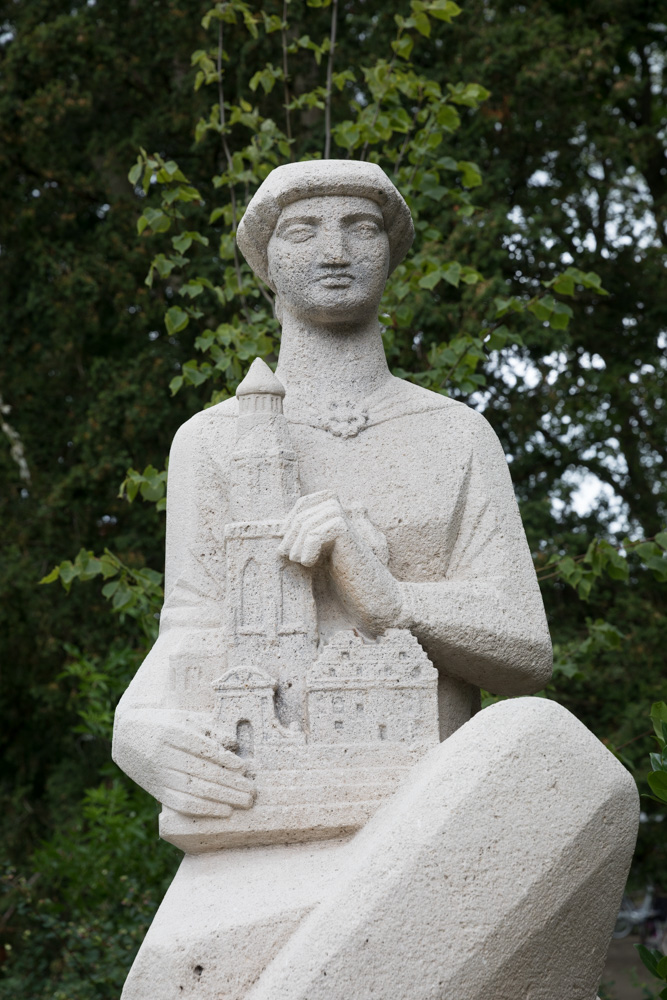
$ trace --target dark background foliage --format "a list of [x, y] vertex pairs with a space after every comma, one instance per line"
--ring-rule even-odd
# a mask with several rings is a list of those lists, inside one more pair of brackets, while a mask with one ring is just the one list
[[[119, 499], [118, 488], [128, 466], [162, 468], [175, 428], [209, 399], [209, 387], [188, 387], [171, 399], [167, 385], [195, 351], [191, 329], [169, 336], [163, 318], [176, 286], [143, 283], [156, 246], [135, 231], [143, 203], [126, 178], [140, 146], [175, 160], [215, 204], [209, 176], [219, 168], [215, 136], [195, 144], [192, 129], [210, 99], [192, 88], [191, 51], [208, 44], [199, 20], [207, 7], [193, 0], [101, 0], [87, 4], [16, 0], [2, 6], [0, 60], [0, 384], [6, 424], [20, 434], [30, 478], [11, 455], [9, 437], [0, 434], [0, 740], [0, 841], [7, 864], [0, 918], [3, 969], [0, 996], [56, 1000], [108, 1000], [117, 995], [129, 964], [177, 861], [177, 852], [156, 840], [156, 807], [109, 763], [109, 724], [114, 703], [141, 660], [146, 645], [130, 619], [111, 615], [96, 583], [74, 586], [69, 594], [36, 583], [55, 563], [84, 549], [113, 549], [130, 568], [162, 567], [163, 519], [153, 505]], [[566, 332], [515, 317], [524, 342], [490, 354], [483, 368], [487, 383], [465, 399], [486, 413], [504, 444], [537, 565], [553, 552], [582, 555], [592, 537], [654, 536], [665, 523], [664, 394], [667, 305], [661, 291], [667, 218], [665, 16], [657, 2], [470, 2], [453, 25], [443, 25], [419, 51], [420, 70], [441, 81], [481, 82], [492, 94], [479, 111], [462, 110], [462, 128], [449, 141], [454, 158], [477, 162], [484, 176], [472, 222], [463, 224], [450, 200], [432, 206], [430, 220], [445, 236], [451, 256], [480, 270], [486, 280], [475, 286], [434, 291], [413, 323], [390, 343], [391, 363], [411, 374], [429, 367], [432, 350], [461, 330], [476, 330], [495, 296], [530, 293], [566, 263], [601, 275], [608, 298], [583, 293]], [[605, 579], [584, 602], [558, 578], [545, 580], [543, 593], [561, 668], [550, 691], [611, 746], [619, 747], [643, 783], [650, 703], [664, 697], [665, 588], [637, 563], [628, 583]], [[397, 9], [350, 0], [340, 6], [336, 69], [370, 64], [389, 50]], [[667, 880], [664, 840], [655, 821], [643, 824], [633, 878]], [[235, 92], [247, 91], [248, 79], [272, 56], [267, 39], [239, 38], [228, 75]], [[321, 152], [325, 127], [321, 110], [293, 115], [300, 156]], [[296, 33], [326, 38], [331, 12], [290, 4]], [[292, 81], [295, 94], [322, 82], [323, 69], [303, 58]], [[597, 618], [619, 630], [616, 645], [581, 645]], [[262, 114], [283, 120], [279, 87], [263, 99]], [[344, 99], [334, 107], [334, 124], [347, 114]], [[591, 486], [584, 504], [577, 493], [582, 480]], [[263, 6], [281, 16], [282, 2]]]

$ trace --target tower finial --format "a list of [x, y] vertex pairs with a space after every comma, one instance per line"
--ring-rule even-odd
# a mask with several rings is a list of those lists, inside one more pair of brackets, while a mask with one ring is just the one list
[[263, 360], [257, 358], [252, 363], [245, 377], [239, 385], [236, 391], [236, 397], [251, 395], [266, 394], [283, 397], [285, 396], [285, 390], [282, 384]]

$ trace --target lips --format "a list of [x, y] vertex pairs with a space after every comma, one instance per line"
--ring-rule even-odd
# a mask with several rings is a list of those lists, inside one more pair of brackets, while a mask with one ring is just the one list
[[326, 272], [318, 276], [317, 280], [324, 285], [331, 288], [339, 286], [348, 286], [354, 279], [354, 275], [348, 272]]

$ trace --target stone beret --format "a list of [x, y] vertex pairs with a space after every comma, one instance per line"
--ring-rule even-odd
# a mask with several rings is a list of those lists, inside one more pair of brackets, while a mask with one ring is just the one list
[[258, 277], [271, 287], [268, 272], [267, 248], [283, 207], [302, 199], [321, 196], [351, 196], [367, 198], [375, 202], [381, 209], [390, 247], [390, 274], [402, 260], [414, 239], [414, 228], [409, 208], [400, 193], [381, 168], [376, 164], [364, 161], [327, 159], [285, 164], [274, 169], [263, 182], [251, 200], [237, 230], [237, 243], [248, 263]]

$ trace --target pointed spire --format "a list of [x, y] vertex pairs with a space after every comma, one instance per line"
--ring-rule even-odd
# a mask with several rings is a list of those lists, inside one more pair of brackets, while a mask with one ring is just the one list
[[252, 363], [245, 377], [239, 385], [236, 391], [236, 397], [251, 395], [262, 394], [285, 397], [285, 390], [282, 384], [263, 360], [257, 358]]

